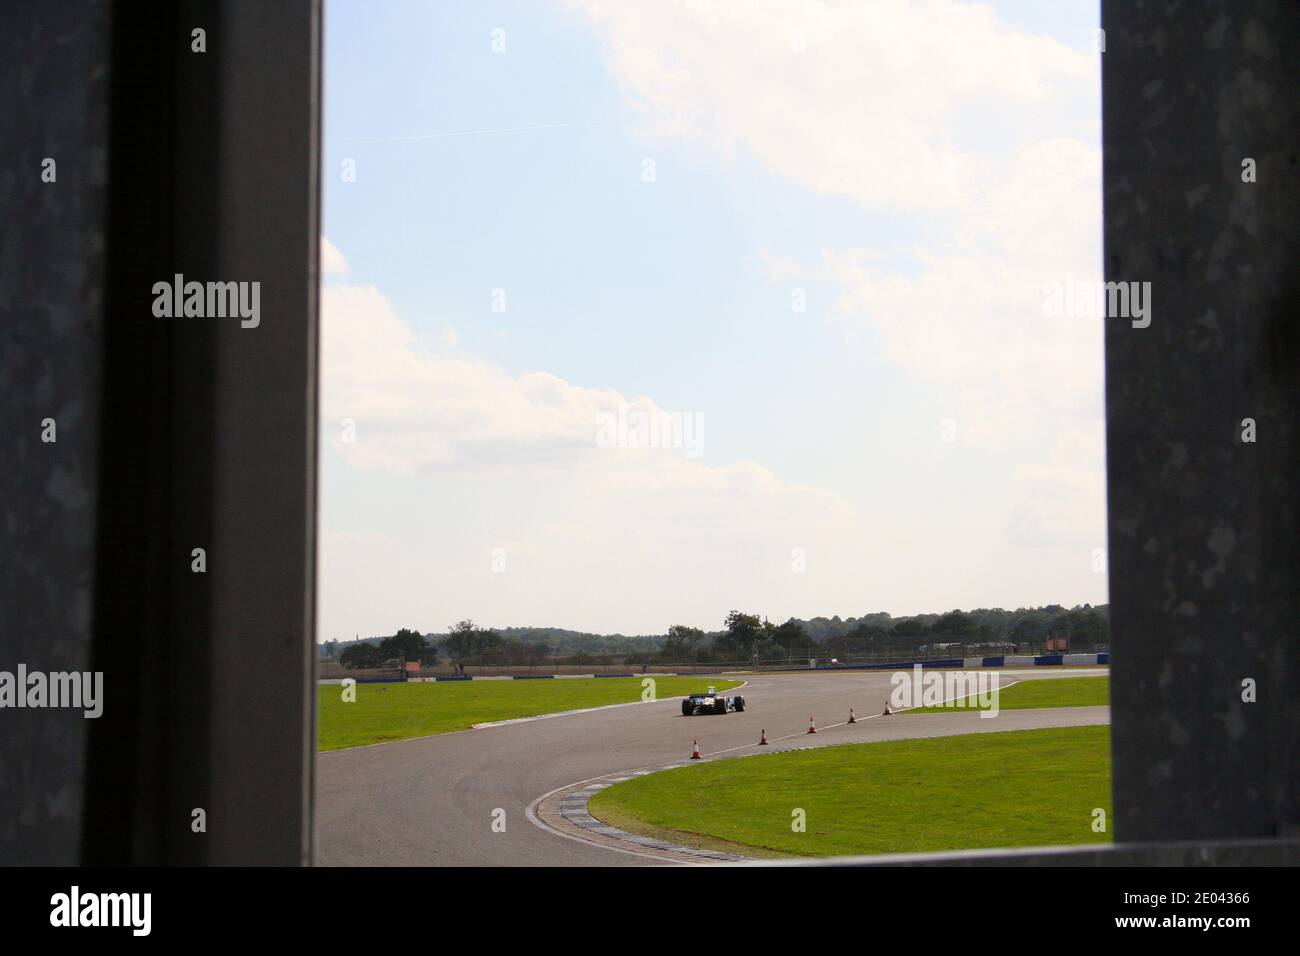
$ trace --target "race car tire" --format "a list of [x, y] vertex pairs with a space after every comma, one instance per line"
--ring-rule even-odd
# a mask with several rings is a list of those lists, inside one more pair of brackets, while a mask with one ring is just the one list
[[681, 707], [683, 716], [690, 716], [692, 711], [692, 706], [689, 699], [683, 699]]
[[743, 697], [744, 696], [736, 695], [734, 699], [734, 708], [736, 712], [743, 712], [745, 708], [745, 701]]
[[714, 713], [725, 715], [727, 712], [727, 704], [725, 698], [720, 697], [715, 700], [714, 708]]

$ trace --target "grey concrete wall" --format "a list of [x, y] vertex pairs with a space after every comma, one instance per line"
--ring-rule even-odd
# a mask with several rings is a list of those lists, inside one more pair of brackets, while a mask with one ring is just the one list
[[[93, 591], [105, 214], [108, 26], [107, 4], [98, 0], [7, 0], [0, 11], [0, 249], [0, 583], [0, 670], [13, 672], [19, 663], [41, 671], [83, 670], [88, 663]], [[88, 722], [78, 710], [0, 710], [0, 863], [76, 863], [80, 841], [82, 768]], [[56, 442], [42, 442], [42, 419], [54, 419]], [[42, 160], [55, 159], [55, 182], [42, 182]]]
[[[130, 0], [0, 0], [0, 415], [6, 439], [0, 455], [0, 670], [104, 671], [105, 716], [88, 722], [78, 710], [0, 709], [0, 863], [307, 863], [309, 858], [313, 716], [319, 2], [313, 0], [147, 3]], [[199, 279], [261, 282], [260, 327], [160, 320], [152, 314], [152, 285], [175, 271]], [[190, 551], [207, 548], [208, 573], [192, 573]], [[191, 50], [193, 27], [208, 30], [208, 52]], [[56, 182], [41, 182], [43, 157], [56, 159]], [[209, 814], [205, 833], [190, 827], [194, 807]], [[54, 418], [57, 442], [41, 442], [45, 418]]]
[[[1300, 181], [1297, 177], [1300, 6], [1289, 0], [1182, 3], [1105, 0], [1103, 10], [1105, 266], [1106, 280], [1151, 282], [1153, 315], [1147, 329], [1110, 318], [1106, 329], [1110, 588], [1115, 836], [1120, 841], [1277, 836], [1300, 825], [1300, 565], [1297, 511], [1297, 276]], [[1243, 159], [1256, 161], [1256, 183], [1243, 182]], [[1256, 441], [1242, 441], [1244, 418], [1256, 420]], [[1257, 703], [1241, 699], [1246, 679], [1257, 682]]]
[[[111, 682], [112, 713], [91, 737], [83, 854], [90, 863], [301, 864], [308, 862], [314, 733], [314, 594], [319, 5], [313, 0], [180, 0], [157, 8], [119, 0], [114, 28], [111, 243], [105, 395], [114, 452], [105, 476], [95, 651]], [[260, 323], [250, 329], [228, 318], [170, 320], [152, 316], [152, 285], [180, 273], [188, 280], [260, 283]], [[206, 30], [206, 50], [194, 50], [190, 33]], [[205, 569], [191, 567], [195, 548], [205, 551]], [[206, 828], [191, 825], [201, 809]]]

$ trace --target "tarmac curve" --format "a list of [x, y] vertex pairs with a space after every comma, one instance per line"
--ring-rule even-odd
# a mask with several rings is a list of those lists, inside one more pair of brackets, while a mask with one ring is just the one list
[[[385, 744], [324, 752], [317, 755], [314, 848], [316, 866], [614, 866], [663, 864], [664, 860], [562, 836], [527, 812], [542, 796], [603, 776], [669, 764], [689, 757], [696, 739], [705, 758], [843, 743], [1109, 723], [1109, 707], [1005, 710], [991, 720], [970, 712], [878, 718], [890, 690], [890, 673], [872, 670], [746, 676], [744, 713], [683, 718], [677, 696], [645, 704], [588, 711]], [[1106, 674], [1106, 669], [1054, 669], [1000, 672], [1004, 688], [1013, 681]], [[818, 735], [807, 735], [809, 717], [816, 718]], [[757, 747], [761, 731], [767, 732], [770, 747]], [[851, 706], [859, 720], [845, 724]]]

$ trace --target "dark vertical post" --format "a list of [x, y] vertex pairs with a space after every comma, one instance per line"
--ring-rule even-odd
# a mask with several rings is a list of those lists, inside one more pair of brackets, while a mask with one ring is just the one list
[[210, 863], [309, 863], [315, 748], [315, 574], [317, 430], [317, 312], [319, 233], [320, 6], [318, 0], [224, 0], [218, 5], [218, 43], [229, 45], [220, 62], [221, 93], [217, 115], [219, 176], [209, 187], [218, 198], [220, 222], [215, 274], [261, 282], [261, 325], [254, 329], [221, 325], [214, 360], [222, 375], [216, 398], [215, 560], [210, 566], [212, 605], [211, 815], [224, 816], [227, 829], [208, 851]]
[[[103, 148], [108, 120], [109, 16], [103, 0], [8, 0], [0, 24], [0, 300], [0, 650], [0, 669], [14, 674], [19, 663], [43, 672], [85, 671], [90, 663], [98, 482], [106, 198], [106, 155]], [[86, 738], [93, 724], [80, 710], [7, 708], [0, 716], [0, 862], [13, 865], [69, 865], [78, 862]]]
[[[156, 6], [123, 1], [112, 4], [107, 326], [93, 666], [106, 672], [108, 708], [92, 731], [87, 774], [83, 859], [89, 863], [302, 864], [310, 861], [310, 815], [314, 750], [314, 672], [317, 262], [318, 241], [319, 5], [317, 0], [191, 0]], [[260, 315], [256, 327], [244, 327], [240, 316], [155, 317], [153, 284], [180, 274], [185, 282], [260, 283]]]
[[[1150, 326], [1136, 329], [1128, 318], [1106, 319], [1108, 473], [1115, 835], [1120, 842], [1293, 835], [1300, 818], [1300, 538], [1296, 403], [1300, 396], [1297, 279], [1300, 190], [1297, 179], [1300, 7], [1288, 0], [1181, 4], [1103, 0], [1105, 271], [1107, 281], [1151, 283]], [[1251, 681], [1256, 702], [1242, 700]]]

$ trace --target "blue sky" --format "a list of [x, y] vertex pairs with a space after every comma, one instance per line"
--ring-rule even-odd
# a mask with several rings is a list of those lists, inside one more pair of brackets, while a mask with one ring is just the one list
[[[1104, 545], [1099, 329], [1051, 327], [1037, 307], [1043, 283], [1100, 275], [1099, 101], [1095, 3], [704, 4], [329, 2], [325, 21], [324, 232], [335, 264], [324, 280], [321, 639], [443, 626], [468, 615], [488, 625], [550, 625], [637, 634], [681, 622], [715, 628], [732, 606], [783, 617], [960, 607], [1105, 600], [1093, 550]], [[585, 438], [595, 417], [634, 401], [703, 422], [699, 457], [671, 448], [601, 449]], [[493, 311], [493, 290], [505, 290], [505, 311]]]

